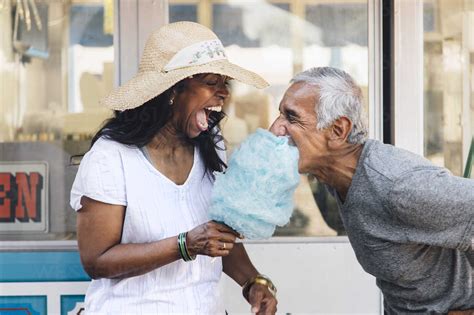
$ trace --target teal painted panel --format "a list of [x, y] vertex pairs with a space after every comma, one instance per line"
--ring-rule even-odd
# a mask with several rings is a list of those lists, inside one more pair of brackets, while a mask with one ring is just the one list
[[68, 313], [76, 308], [77, 303], [82, 302], [84, 302], [85, 296], [86, 295], [61, 295], [61, 315], [67, 315]]
[[82, 267], [80, 260], [79, 253], [74, 251], [66, 251], [62, 252], [0, 252], [0, 282], [44, 282], [67, 281], [89, 281], [90, 279]]
[[25, 315], [29, 314], [34, 315], [47, 315], [47, 296], [0, 296], [0, 315]]

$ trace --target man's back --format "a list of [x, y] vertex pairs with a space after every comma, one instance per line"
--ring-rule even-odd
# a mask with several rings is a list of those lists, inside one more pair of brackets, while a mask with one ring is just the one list
[[474, 231], [474, 181], [453, 176], [447, 170], [435, 166], [425, 159], [406, 151], [369, 139], [365, 145], [344, 204], [338, 200], [342, 217], [350, 240], [359, 261], [365, 270], [377, 278], [377, 283], [384, 294], [386, 313], [411, 313], [446, 312], [450, 309], [474, 308], [474, 252], [471, 248]]

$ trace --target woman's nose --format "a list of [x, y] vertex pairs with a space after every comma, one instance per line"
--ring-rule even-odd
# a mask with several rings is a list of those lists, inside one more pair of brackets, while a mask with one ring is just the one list
[[218, 91], [217, 90], [217, 95], [223, 98], [223, 99], [227, 99], [228, 98], [230, 94], [229, 89], [226, 85], [225, 82], [224, 84], [220, 84]]

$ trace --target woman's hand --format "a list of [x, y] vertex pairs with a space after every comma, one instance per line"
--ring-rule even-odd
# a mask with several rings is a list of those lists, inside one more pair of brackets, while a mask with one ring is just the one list
[[251, 305], [251, 313], [261, 315], [275, 314], [277, 310], [277, 301], [273, 294], [269, 291], [267, 286], [255, 283], [250, 288], [248, 296], [248, 300]]
[[187, 234], [186, 246], [191, 256], [200, 255], [205, 255], [213, 257], [220, 256], [227, 256], [234, 246], [235, 240], [239, 236], [237, 233], [227, 226], [213, 221], [209, 221], [189, 231]]

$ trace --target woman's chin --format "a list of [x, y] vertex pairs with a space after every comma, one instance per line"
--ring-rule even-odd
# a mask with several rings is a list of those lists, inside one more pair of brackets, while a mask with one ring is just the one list
[[197, 131], [189, 131], [187, 132], [187, 136], [191, 139], [197, 138], [197, 137], [203, 132], [199, 130]]

